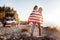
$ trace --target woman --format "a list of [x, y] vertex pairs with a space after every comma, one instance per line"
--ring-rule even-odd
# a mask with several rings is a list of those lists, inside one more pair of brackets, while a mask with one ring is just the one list
[[38, 12], [38, 7], [39, 6], [35, 5], [32, 12], [29, 17], [28, 22], [28, 24], [32, 23], [33, 25], [34, 26], [30, 28], [31, 34], [31, 36], [33, 36], [34, 28], [35, 30], [35, 25], [37, 21], [36, 17], [38, 16], [36, 15]]
[[40, 21], [37, 22], [39, 30], [39, 36], [41, 36], [41, 25], [43, 22], [42, 12], [42, 8], [40, 7], [38, 11], [39, 13], [39, 19], [38, 20]]
[[40, 25], [42, 22], [41, 21], [43, 20], [40, 20], [42, 13], [41, 15], [42, 11], [42, 8], [39, 8], [39, 10], [37, 5], [35, 5], [32, 12], [30, 16], [29, 15], [28, 23], [31, 23], [32, 22], [34, 26], [33, 26], [31, 30], [33, 30], [31, 32], [31, 36], [33, 36], [34, 28], [35, 30], [35, 25], [38, 24], [39, 34], [40, 37], [41, 35], [41, 30]]

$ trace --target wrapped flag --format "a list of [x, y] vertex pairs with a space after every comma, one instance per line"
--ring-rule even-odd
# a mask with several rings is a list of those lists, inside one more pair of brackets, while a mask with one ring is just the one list
[[42, 24], [43, 22], [43, 18], [42, 13], [41, 13], [38, 11], [33, 10], [29, 17], [28, 22], [34, 22]]

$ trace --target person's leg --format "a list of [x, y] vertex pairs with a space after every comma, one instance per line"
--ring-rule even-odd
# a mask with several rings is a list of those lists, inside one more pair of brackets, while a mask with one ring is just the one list
[[5, 27], [6, 23], [3, 23], [3, 27]]
[[38, 23], [39, 35], [40, 37], [41, 35], [41, 25]]
[[31, 36], [33, 36], [33, 33], [35, 28], [36, 27], [32, 26], [31, 31]]
[[34, 28], [35, 30], [35, 24], [37, 24], [33, 22], [33, 24], [31, 30], [31, 36], [33, 36]]

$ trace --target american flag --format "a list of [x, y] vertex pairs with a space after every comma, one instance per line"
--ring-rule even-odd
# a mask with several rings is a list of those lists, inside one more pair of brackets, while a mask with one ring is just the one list
[[29, 17], [28, 22], [34, 22], [42, 24], [43, 22], [43, 18], [42, 13], [40, 13], [37, 11], [33, 10]]

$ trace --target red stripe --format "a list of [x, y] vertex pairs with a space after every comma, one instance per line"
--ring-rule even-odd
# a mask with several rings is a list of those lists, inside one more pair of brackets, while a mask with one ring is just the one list
[[37, 22], [41, 24], [43, 23], [43, 20], [42, 13], [41, 13], [34, 11], [33, 11], [30, 16], [28, 20], [30, 22]]

